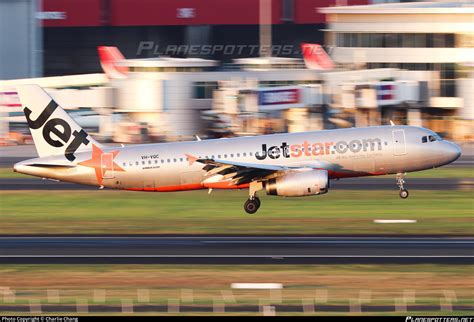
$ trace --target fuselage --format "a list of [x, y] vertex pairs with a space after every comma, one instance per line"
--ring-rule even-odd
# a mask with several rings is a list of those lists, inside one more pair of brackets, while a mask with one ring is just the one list
[[[330, 179], [349, 177], [369, 176], [418, 171], [441, 166], [454, 161], [460, 156], [460, 150], [458, 146], [441, 138], [429, 129], [410, 126], [376, 126], [378, 127], [353, 128], [296, 133], [291, 133], [185, 142], [135, 145], [131, 146], [102, 148], [99, 152], [85, 152], [77, 153], [72, 167], [61, 166], [64, 156], [54, 156], [24, 161], [15, 165], [15, 171], [37, 176], [78, 183], [118, 189], [153, 191], [174, 191], [213, 188], [233, 189], [246, 187], [231, 185], [219, 175], [207, 176], [202, 163], [192, 161], [196, 158], [219, 160], [252, 164], [285, 166], [289, 167], [321, 169], [328, 170]], [[60, 164], [57, 166], [30, 166], [33, 164]]]

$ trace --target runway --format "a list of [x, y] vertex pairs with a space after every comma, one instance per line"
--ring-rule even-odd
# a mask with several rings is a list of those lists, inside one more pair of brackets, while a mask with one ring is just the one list
[[[0, 181], [0, 190], [6, 191], [10, 190], [97, 190], [98, 187], [46, 180], [39, 178], [2, 178]], [[474, 178], [415, 178], [411, 179], [408, 177], [405, 185], [408, 189], [419, 190], [470, 190], [474, 189]], [[341, 190], [398, 190], [395, 182], [395, 178], [348, 178], [337, 181], [332, 179], [330, 189]]]
[[415, 237], [292, 237], [287, 236], [277, 237], [257, 237], [175, 236], [160, 237], [156, 236], [137, 236], [127, 235], [114, 237], [100, 236], [60, 236], [54, 237], [24, 236], [0, 236], [0, 263], [30, 263], [43, 264], [66, 263], [97, 264], [121, 263], [125, 264], [142, 263], [183, 264], [293, 264], [297, 263], [316, 264], [354, 263], [399, 263], [414, 264], [419, 263], [474, 264], [474, 237], [463, 238], [431, 237], [427, 238]]

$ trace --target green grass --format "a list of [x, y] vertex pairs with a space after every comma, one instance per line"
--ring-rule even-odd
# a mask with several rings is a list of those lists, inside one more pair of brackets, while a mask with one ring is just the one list
[[[474, 167], [441, 167], [443, 168], [438, 168], [424, 171], [420, 171], [407, 174], [407, 178], [474, 178]], [[13, 168], [0, 168], [0, 178], [34, 178], [20, 173], [13, 172]], [[377, 178], [394, 177], [394, 175], [388, 175], [386, 176], [377, 176]]]
[[14, 172], [13, 169], [13, 168], [8, 167], [6, 168], [0, 168], [0, 178], [28, 178], [28, 177], [32, 178], [33, 177], [29, 176], [19, 173]]
[[[204, 191], [169, 193], [153, 193], [103, 190], [91, 191], [0, 191], [0, 234], [67, 234], [117, 234], [121, 233], [138, 234], [322, 234], [456, 234], [472, 235], [474, 226], [474, 200], [472, 191], [413, 191], [408, 199], [402, 200], [395, 191], [331, 191], [326, 195], [302, 198], [288, 198], [261, 196], [262, 206], [257, 214], [246, 215], [242, 206], [247, 197], [247, 191], [213, 191], [211, 195]], [[417, 224], [374, 224], [373, 219], [416, 219]]]

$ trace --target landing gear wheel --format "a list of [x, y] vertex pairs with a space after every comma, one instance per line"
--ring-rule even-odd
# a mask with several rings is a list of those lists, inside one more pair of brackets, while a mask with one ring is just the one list
[[254, 214], [258, 210], [260, 205], [260, 201], [259, 200], [257, 201], [258, 198], [254, 198], [252, 201], [252, 199], [248, 199], [245, 203], [244, 206], [244, 210], [249, 214]]
[[260, 208], [261, 203], [259, 198], [258, 197], [254, 197], [254, 200], [257, 204], [257, 208]]
[[408, 198], [409, 194], [408, 190], [404, 189], [401, 189], [399, 194], [402, 199], [404, 199]]
[[404, 176], [405, 178], [405, 173], [397, 173], [396, 180], [397, 180], [397, 184], [400, 190], [399, 194], [402, 199], [404, 199], [408, 198], [409, 194], [407, 189], [404, 188], [404, 182], [405, 184]]

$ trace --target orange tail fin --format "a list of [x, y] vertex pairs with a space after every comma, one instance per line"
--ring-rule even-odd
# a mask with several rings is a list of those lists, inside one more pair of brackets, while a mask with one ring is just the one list
[[301, 46], [304, 60], [307, 68], [317, 70], [330, 70], [334, 69], [334, 63], [323, 48], [318, 44], [314, 44], [303, 43]]
[[126, 66], [121, 66], [117, 64], [117, 62], [125, 60], [124, 56], [122, 54], [117, 47], [99, 46], [98, 49], [99, 56], [102, 69], [109, 79], [121, 79], [127, 77], [128, 69]]

